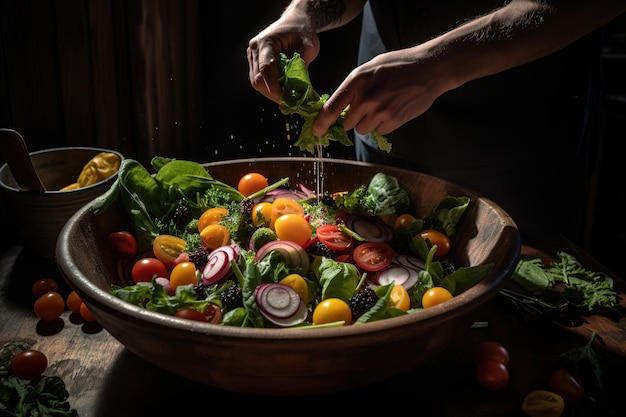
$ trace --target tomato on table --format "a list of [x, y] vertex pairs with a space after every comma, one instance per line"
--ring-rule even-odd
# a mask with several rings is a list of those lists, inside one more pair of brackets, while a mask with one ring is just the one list
[[164, 263], [160, 259], [147, 257], [148, 258], [143, 258], [134, 263], [131, 272], [131, 277], [135, 283], [144, 282], [151, 282], [153, 277], [168, 277], [168, 272]]
[[353, 258], [356, 265], [360, 268], [367, 271], [378, 271], [389, 265], [395, 257], [395, 251], [391, 246], [383, 242], [368, 242], [355, 247], [353, 254]]
[[28, 349], [19, 353], [12, 358], [10, 368], [12, 373], [20, 379], [29, 380], [33, 380], [39, 378], [45, 371], [48, 365], [48, 361], [46, 355], [39, 351], [32, 349]]
[[336, 251], [341, 251], [349, 247], [352, 243], [352, 237], [347, 234], [340, 229], [337, 225], [333, 224], [325, 224], [317, 227], [316, 233], [318, 240], [323, 243], [329, 248]]
[[62, 295], [55, 291], [51, 291], [40, 296], [34, 303], [34, 311], [37, 317], [45, 321], [51, 321], [59, 318], [65, 309], [65, 301]]
[[582, 400], [585, 395], [584, 385], [578, 376], [565, 369], [556, 369], [551, 375], [549, 379], [549, 387], [551, 391], [561, 396], [566, 403], [573, 403]]
[[58, 283], [54, 280], [49, 278], [38, 279], [32, 286], [31, 289], [33, 296], [38, 298], [43, 295], [49, 292], [59, 292], [59, 287]]
[[507, 366], [508, 366], [510, 359], [510, 355], [507, 349], [501, 344], [495, 341], [484, 341], [477, 344], [474, 351], [474, 358], [476, 363], [488, 360], [494, 360], [502, 363]]
[[476, 379], [480, 386], [487, 390], [494, 391], [502, 389], [508, 385], [510, 377], [509, 371], [506, 365], [495, 360], [486, 360], [477, 364], [476, 371]]

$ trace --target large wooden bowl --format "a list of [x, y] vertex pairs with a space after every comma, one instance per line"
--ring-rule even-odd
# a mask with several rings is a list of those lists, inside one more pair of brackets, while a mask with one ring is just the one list
[[[329, 393], [373, 383], [419, 366], [452, 341], [464, 337], [477, 318], [474, 313], [494, 297], [515, 268], [520, 252], [520, 236], [514, 221], [495, 203], [468, 190], [434, 177], [411, 171], [352, 161], [325, 159], [322, 164], [326, 191], [350, 190], [369, 181], [376, 172], [383, 172], [395, 176], [411, 195], [414, 215], [424, 216], [446, 195], [471, 197], [471, 201], [453, 240], [453, 261], [459, 266], [494, 263], [493, 271], [483, 281], [449, 301], [421, 312], [361, 325], [305, 330], [240, 328], [195, 322], [148, 311], [125, 302], [109, 294], [111, 284], [120, 284], [114, 258], [105, 248], [107, 233], [124, 228], [124, 217], [112, 209], [97, 217], [91, 212], [91, 205], [85, 206], [71, 218], [62, 231], [57, 245], [57, 263], [68, 284], [77, 291], [102, 326], [132, 352], [152, 363], [180, 376], [215, 387], [243, 393], [269, 395], [299, 395]], [[234, 185], [242, 175], [254, 171], [266, 174], [272, 182], [288, 176], [292, 184], [301, 183], [315, 190], [317, 158], [261, 158], [210, 163], [205, 165], [212, 177]]]

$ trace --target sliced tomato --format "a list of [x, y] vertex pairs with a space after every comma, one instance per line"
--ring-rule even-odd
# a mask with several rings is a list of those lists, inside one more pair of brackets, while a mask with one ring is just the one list
[[154, 239], [153, 246], [153, 254], [166, 265], [170, 269], [174, 267], [177, 257], [186, 250], [186, 242], [184, 239], [171, 235], [165, 234], [161, 234]]
[[333, 224], [325, 224], [318, 227], [316, 231], [317, 237], [319, 241], [325, 244], [329, 248], [336, 251], [340, 251], [345, 249], [352, 244], [352, 237], [340, 230], [338, 226]]
[[395, 252], [393, 248], [386, 243], [382, 242], [369, 242], [361, 244], [354, 249], [353, 256], [355, 264], [360, 268], [367, 271], [378, 271], [389, 265], [395, 257]]

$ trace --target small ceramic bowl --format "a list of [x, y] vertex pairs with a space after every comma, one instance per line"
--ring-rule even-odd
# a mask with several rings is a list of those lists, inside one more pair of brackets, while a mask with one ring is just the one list
[[91, 147], [63, 147], [30, 152], [33, 165], [45, 188], [45, 192], [24, 191], [20, 189], [7, 163], [0, 167], [0, 190], [7, 205], [7, 215], [14, 217], [16, 226], [25, 247], [38, 256], [51, 259], [55, 256], [56, 244], [59, 233], [69, 218], [80, 208], [109, 189], [117, 177], [117, 174], [92, 185], [65, 191], [58, 191], [62, 188], [76, 182], [84, 166], [95, 156], [101, 152], [115, 153], [122, 159], [122, 155], [114, 150]]
[[[127, 348], [142, 358], [177, 375], [221, 389], [251, 394], [280, 396], [321, 394], [345, 390], [383, 380], [425, 363], [453, 341], [467, 336], [482, 307], [496, 295], [516, 266], [520, 255], [520, 236], [514, 221], [497, 204], [470, 191], [435, 177], [396, 168], [350, 161], [325, 159], [323, 163], [324, 187], [328, 192], [347, 191], [368, 183], [377, 172], [395, 176], [410, 195], [415, 216], [425, 217], [444, 196], [468, 196], [471, 202], [458, 225], [450, 257], [456, 265], [465, 266], [493, 263], [493, 269], [481, 282], [450, 300], [419, 312], [369, 323], [339, 327], [306, 329], [244, 328], [192, 321], [150, 311], [121, 300], [111, 294], [111, 284], [122, 285], [115, 257], [106, 246], [106, 235], [126, 227], [126, 217], [113, 205], [96, 217], [88, 204], [72, 217], [61, 232], [57, 249], [57, 263], [68, 284], [77, 292], [101, 325]], [[289, 176], [291, 184], [300, 183], [314, 190], [319, 164], [316, 158], [262, 158], [205, 164], [212, 177], [231, 184], [249, 172], [265, 173], [273, 182]]]

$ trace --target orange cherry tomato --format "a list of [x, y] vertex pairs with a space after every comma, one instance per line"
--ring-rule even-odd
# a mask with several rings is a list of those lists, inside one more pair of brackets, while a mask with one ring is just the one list
[[272, 212], [271, 217], [270, 228], [274, 229], [275, 220], [284, 214], [291, 214], [289, 213], [297, 214], [303, 216], [305, 215], [304, 209], [298, 202], [290, 198], [286, 197], [279, 197], [274, 200], [272, 204]]
[[228, 245], [230, 242], [230, 233], [226, 227], [220, 224], [210, 224], [203, 229], [200, 233], [201, 238], [204, 246], [210, 249], [216, 249], [222, 246]]
[[181, 262], [175, 266], [172, 270], [170, 274], [170, 286], [174, 292], [178, 286], [191, 284], [196, 285], [198, 284], [198, 280], [196, 267], [193, 262]]
[[352, 314], [349, 305], [343, 300], [336, 298], [329, 298], [320, 302], [315, 308], [313, 312], [312, 319], [314, 324], [324, 324], [342, 321], [344, 321], [344, 325], [350, 325], [352, 320]]
[[428, 229], [430, 230], [425, 230], [416, 236], [422, 238], [430, 242], [431, 246], [437, 245], [437, 249], [435, 253], [434, 257], [439, 258], [444, 256], [450, 251], [451, 245], [450, 239], [447, 235], [437, 230]]
[[37, 317], [45, 321], [51, 321], [59, 318], [65, 309], [65, 302], [60, 293], [53, 291], [41, 295], [34, 303], [34, 311]]
[[264, 227], [269, 227], [271, 222], [272, 214], [272, 203], [268, 202], [260, 202], [253, 206], [251, 217], [253, 225], [257, 227], [266, 226]]
[[94, 322], [97, 320], [96, 319], [91, 312], [85, 303], [84, 302], [80, 304], [79, 312], [80, 314], [83, 319], [87, 322]]
[[397, 308], [406, 311], [410, 309], [410, 296], [407, 290], [401, 285], [394, 285], [390, 293], [389, 300], [389, 306]]
[[82, 303], [82, 301], [80, 297], [75, 291], [71, 291], [66, 298], [66, 304], [70, 311], [75, 312], [80, 312], [80, 306]]
[[409, 228], [413, 223], [416, 219], [413, 215], [406, 213], [398, 216], [395, 221], [394, 228], [396, 229], [405, 228]]
[[423, 308], [428, 308], [440, 304], [453, 298], [453, 295], [446, 289], [442, 287], [432, 287], [423, 295], [422, 300], [422, 304]]
[[265, 188], [269, 185], [267, 178], [263, 175], [259, 173], [248, 173], [241, 178], [238, 184], [238, 191], [242, 194], [247, 197]]
[[211, 224], [216, 224], [220, 222], [223, 216], [228, 215], [228, 209], [221, 207], [215, 207], [205, 210], [198, 220], [198, 232], [202, 232], [205, 227]]
[[311, 238], [312, 229], [309, 223], [305, 218], [298, 214], [291, 213], [287, 213], [276, 219], [274, 226], [277, 237], [281, 240], [286, 240], [294, 242], [302, 246]]

